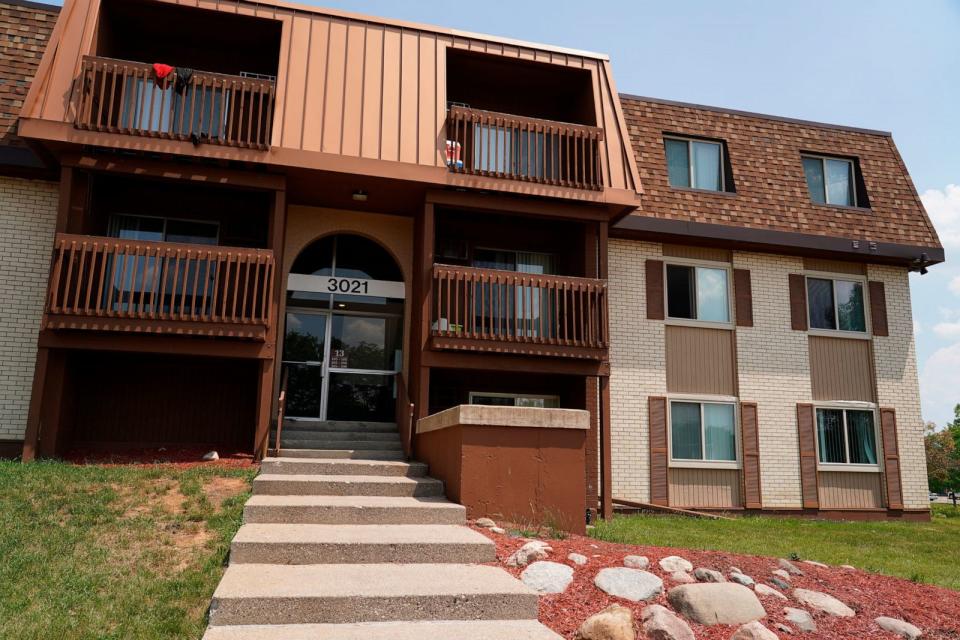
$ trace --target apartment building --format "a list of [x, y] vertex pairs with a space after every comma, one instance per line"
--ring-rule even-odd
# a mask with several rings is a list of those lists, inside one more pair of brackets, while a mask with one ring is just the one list
[[[475, 515], [557, 517], [574, 530], [619, 502], [703, 509], [783, 511], [849, 517], [925, 517], [928, 509], [907, 274], [944, 260], [942, 249], [889, 134], [619, 95], [605, 55], [268, 0], [66, 0], [20, 112], [18, 131], [54, 182], [29, 181], [30, 198], [12, 195], [4, 209], [4, 245], [21, 243], [0, 277], [25, 310], [0, 328], [18, 373], [3, 375], [0, 435], [28, 459], [91, 448], [201, 444], [263, 454], [270, 448], [333, 447], [371, 456], [369, 442], [391, 440], [386, 453], [420, 458]], [[7, 1], [25, 21], [33, 4]]]

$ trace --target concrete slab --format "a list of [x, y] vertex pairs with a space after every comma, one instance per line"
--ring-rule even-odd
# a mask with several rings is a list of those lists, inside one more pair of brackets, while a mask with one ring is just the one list
[[456, 621], [384, 622], [332, 625], [316, 624], [294, 625], [258, 625], [209, 627], [202, 640], [426, 640], [562, 640], [562, 637], [536, 621], [530, 620], [490, 621]]
[[369, 525], [377, 524], [464, 524], [466, 520], [466, 508], [440, 497], [325, 496], [283, 496], [255, 495], [250, 498], [245, 507], [243, 520], [248, 523], [265, 523]]
[[341, 449], [330, 449], [310, 447], [302, 447], [300, 443], [285, 443], [285, 447], [280, 450], [280, 456], [288, 458], [302, 458], [311, 459], [315, 458], [330, 459], [388, 460], [399, 461], [405, 460], [405, 456], [402, 450], [363, 450]]
[[343, 495], [366, 496], [403, 496], [414, 497], [443, 495], [443, 482], [432, 478], [417, 478], [351, 475], [326, 475], [300, 474], [278, 475], [260, 473], [253, 482], [253, 491], [255, 495]]
[[261, 473], [278, 475], [283, 474], [355, 475], [399, 476], [414, 477], [421, 477], [425, 475], [427, 470], [427, 465], [417, 462], [352, 460], [287, 457], [265, 457], [261, 464]]

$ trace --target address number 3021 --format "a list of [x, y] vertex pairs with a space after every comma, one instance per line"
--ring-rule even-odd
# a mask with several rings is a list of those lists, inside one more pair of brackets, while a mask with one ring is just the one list
[[331, 277], [327, 281], [327, 290], [332, 293], [357, 294], [368, 294], [369, 290], [369, 282], [364, 280]]

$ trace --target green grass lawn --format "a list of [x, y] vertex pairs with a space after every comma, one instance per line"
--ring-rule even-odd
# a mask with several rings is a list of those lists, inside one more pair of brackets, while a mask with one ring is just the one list
[[960, 564], [955, 561], [960, 544], [960, 511], [946, 505], [934, 505], [933, 517], [930, 523], [902, 522], [837, 522], [795, 518], [743, 517], [730, 520], [706, 520], [670, 515], [642, 515], [618, 517], [609, 522], [599, 522], [592, 534], [595, 538], [619, 543], [725, 551], [753, 555], [788, 557], [792, 554], [834, 565], [847, 564], [866, 570], [960, 590]]
[[0, 462], [0, 638], [39, 638], [60, 640], [107, 638], [147, 640], [157, 638], [199, 638], [205, 626], [208, 601], [221, 576], [230, 541], [237, 529], [255, 470], [211, 467], [184, 470], [165, 465], [79, 466], [48, 462], [24, 465], [14, 462]]

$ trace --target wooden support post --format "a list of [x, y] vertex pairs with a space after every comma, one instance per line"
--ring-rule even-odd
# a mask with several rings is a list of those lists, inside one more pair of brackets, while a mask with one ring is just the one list
[[435, 209], [433, 204], [428, 202], [424, 206], [423, 212], [417, 215], [415, 226], [414, 246], [415, 256], [414, 262], [413, 295], [410, 300], [413, 306], [411, 314], [412, 328], [411, 333], [410, 376], [411, 398], [415, 405], [414, 421], [410, 428], [415, 429], [416, 421], [429, 414], [429, 367], [423, 365], [423, 353], [428, 349], [431, 331], [433, 291], [432, 283], [435, 248]]
[[46, 365], [46, 372], [40, 408], [40, 429], [37, 440], [36, 457], [52, 457], [57, 455], [61, 439], [61, 429], [63, 425], [63, 411], [66, 376], [66, 353], [62, 351], [50, 351]]
[[[600, 516], [605, 519], [613, 518], [612, 485], [611, 404], [610, 393], [610, 379], [607, 375], [599, 378], [600, 410], [600, 469], [601, 485]], [[601, 222], [598, 226], [597, 252], [598, 278], [604, 280], [609, 279], [609, 265], [608, 226]], [[602, 326], [602, 336], [609, 336], [609, 326]], [[608, 319], [604, 316], [601, 321], [606, 324]]]
[[41, 409], [43, 401], [44, 391], [50, 354], [50, 349], [40, 347], [37, 352], [32, 388], [22, 454], [22, 462], [30, 462], [36, 458], [39, 441], [41, 418]]
[[283, 326], [285, 317], [286, 283], [284, 263], [285, 227], [287, 215], [284, 190], [277, 190], [274, 197], [268, 234], [268, 243], [274, 254], [274, 285], [271, 294], [269, 325], [266, 337], [266, 343], [271, 349], [271, 357], [261, 362], [259, 373], [257, 411], [253, 447], [255, 458], [260, 459], [266, 454], [271, 422], [276, 412], [279, 381], [282, 343], [280, 331]]

